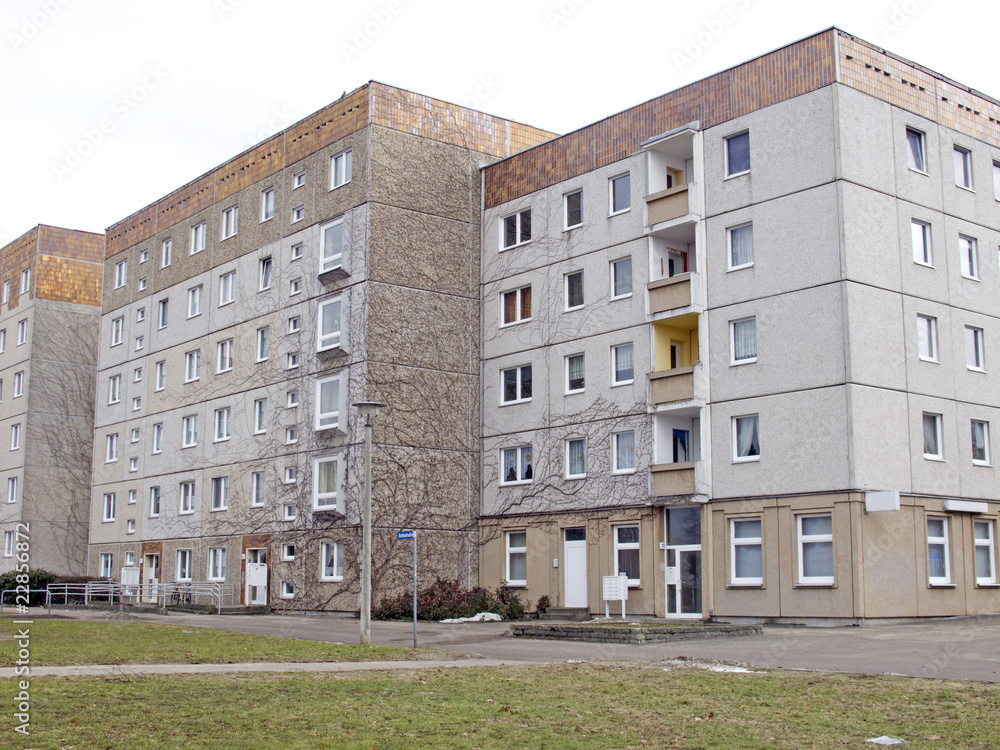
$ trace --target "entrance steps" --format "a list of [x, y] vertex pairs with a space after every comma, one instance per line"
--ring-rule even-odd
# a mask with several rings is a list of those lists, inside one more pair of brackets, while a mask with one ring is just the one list
[[543, 613], [539, 614], [538, 619], [542, 621], [585, 621], [593, 619], [588, 608], [554, 608], [550, 607]]

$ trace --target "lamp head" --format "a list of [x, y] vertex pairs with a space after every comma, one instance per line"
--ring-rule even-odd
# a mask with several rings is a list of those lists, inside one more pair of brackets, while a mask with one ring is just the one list
[[356, 402], [352, 405], [357, 409], [359, 414], [367, 418], [377, 416], [380, 410], [385, 404], [372, 401], [364, 401], [360, 402]]

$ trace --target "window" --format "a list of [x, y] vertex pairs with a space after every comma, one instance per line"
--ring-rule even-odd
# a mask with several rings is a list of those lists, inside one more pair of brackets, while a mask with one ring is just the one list
[[316, 431], [339, 427], [340, 389], [340, 376], [318, 380], [316, 386]]
[[[161, 242], [161, 268], [165, 268], [171, 265], [172, 245], [172, 239], [166, 239]], [[192, 255], [194, 246], [192, 245]]]
[[928, 581], [930, 585], [947, 585], [951, 583], [950, 576], [950, 562], [948, 532], [948, 519], [943, 517], [927, 517], [927, 526], [928, 572]]
[[281, 598], [286, 599], [290, 599], [294, 598], [294, 583], [291, 581], [285, 580], [281, 582]]
[[299, 352], [292, 352], [287, 355], [286, 365], [286, 369], [295, 369], [299, 367], [300, 361]]
[[133, 411], [137, 411], [141, 409], [141, 397], [137, 396], [133, 397], [132, 408]]
[[298, 443], [298, 427], [287, 427], [285, 431], [285, 443], [289, 445]]
[[212, 479], [212, 504], [211, 509], [214, 511], [228, 509], [229, 479], [228, 475], [221, 477], [216, 477]]
[[1000, 201], [1000, 162], [995, 161], [993, 164], [993, 199]]
[[630, 210], [630, 174], [625, 174], [609, 179], [609, 192], [610, 212], [612, 215], [624, 212]]
[[177, 581], [191, 581], [191, 574], [192, 550], [177, 550], [177, 573], [176, 577]]
[[531, 482], [533, 477], [532, 455], [532, 447], [528, 445], [515, 448], [501, 449], [501, 458], [502, 469], [500, 485], [505, 485], [527, 483]]
[[519, 289], [503, 293], [503, 325], [508, 325], [527, 321], [531, 319], [531, 287], [527, 286]]
[[[27, 319], [18, 321], [17, 328], [17, 345], [19, 346], [25, 344], [27, 339]], [[119, 320], [123, 322], [124, 318], [120, 318]], [[117, 343], [121, 343], [120, 339]]]
[[215, 581], [224, 581], [226, 576], [226, 549], [223, 547], [209, 548], [209, 559], [208, 580]]
[[286, 406], [289, 408], [297, 407], [299, 403], [299, 395], [298, 391], [287, 391], [287, 397]]
[[226, 339], [217, 343], [217, 373], [229, 372], [233, 367], [233, 359], [232, 355], [233, 343], [233, 339]]
[[583, 353], [572, 355], [566, 357], [566, 394], [579, 393], [585, 389], [585, 357]]
[[759, 433], [759, 415], [752, 415], [733, 417], [733, 462], [741, 462], [758, 461], [760, 456]]
[[131, 457], [129, 465], [129, 473], [133, 473], [138, 471], [138, 457]]
[[321, 544], [321, 569], [320, 580], [337, 581], [342, 580], [343, 576], [343, 549], [341, 544], [333, 542]]
[[236, 235], [238, 231], [238, 205], [228, 208], [222, 212], [221, 235], [221, 239], [224, 240]]
[[257, 330], [256, 353], [256, 361], [261, 362], [267, 360], [269, 357], [269, 327], [265, 326]]
[[302, 289], [302, 279], [293, 279], [288, 282], [288, 296], [290, 296], [301, 293]]
[[565, 275], [565, 308], [567, 311], [581, 308], [584, 304], [584, 271], [578, 271]]
[[532, 396], [532, 368], [530, 364], [518, 367], [501, 370], [501, 402], [505, 404], [530, 401]]
[[125, 563], [126, 567], [133, 567], [135, 563], [135, 553], [131, 551], [125, 553]]
[[923, 440], [923, 449], [925, 458], [935, 460], [943, 460], [943, 451], [941, 430], [942, 428], [942, 415], [931, 413], [923, 413], [922, 418]]
[[316, 458], [314, 464], [314, 507], [318, 509], [333, 508], [337, 506], [339, 497], [339, 459], [336, 457]]
[[331, 190], [351, 181], [352, 177], [352, 150], [349, 149], [341, 153], [331, 157]]
[[743, 225], [730, 228], [727, 232], [727, 236], [729, 248], [729, 270], [735, 270], [752, 266], [754, 261], [753, 227], [751, 222]]
[[320, 227], [320, 273], [341, 268], [343, 259], [344, 235], [344, 225], [342, 218]]
[[265, 501], [266, 483], [264, 472], [253, 472], [251, 476], [251, 505], [256, 507], [263, 506]]
[[0, 329], [0, 353], [4, 352], [6, 348], [6, 329]]
[[971, 420], [972, 457], [973, 464], [986, 466], [990, 465], [989, 422], [978, 420]]
[[997, 584], [996, 569], [996, 556], [994, 538], [994, 522], [986, 520], [973, 520], [975, 569], [976, 583], [980, 585], [993, 585]]
[[612, 347], [612, 386], [631, 384], [634, 380], [633, 343], [628, 343]]
[[304, 205], [299, 205], [292, 209], [291, 219], [291, 223], [295, 223], [299, 222], [303, 220], [305, 215], [305, 210]]
[[506, 580], [508, 585], [526, 586], [527, 553], [526, 544], [526, 531], [511, 531], [506, 533]]
[[797, 516], [799, 584], [830, 585], [834, 583], [833, 549], [832, 538], [832, 514], [802, 515]]
[[961, 273], [963, 277], [978, 280], [977, 243], [976, 239], [963, 235], [959, 235], [959, 245], [961, 269]]
[[136, 523], [134, 519], [127, 519], [127, 527], [126, 534], [134, 534], [136, 530]]
[[282, 547], [282, 551], [281, 560], [286, 561], [291, 561], [295, 559], [295, 544], [283, 544]]
[[916, 220], [911, 220], [911, 230], [913, 257], [915, 263], [932, 267], [932, 254], [930, 224]]
[[512, 248], [528, 242], [531, 238], [531, 210], [527, 209], [502, 218], [501, 250]]
[[191, 233], [191, 240], [190, 255], [196, 254], [204, 250], [206, 246], [206, 225], [204, 221], [192, 226]]
[[3, 283], [2, 292], [2, 304], [8, 304], [10, 296], [10, 281], [5, 279]]
[[928, 315], [917, 315], [917, 351], [920, 358], [926, 362], [938, 362], [937, 330], [937, 319]]
[[189, 514], [194, 512], [194, 501], [195, 483], [191, 481], [180, 483], [180, 501], [179, 512], [182, 514]]
[[232, 303], [235, 297], [235, 270], [220, 276], [219, 307]]
[[[24, 371], [18, 371], [14, 375], [13, 397], [15, 398], [23, 396], [24, 386]], [[117, 377], [120, 383], [120, 376], [109, 379], [109, 403], [114, 403], [119, 400], [118, 391], [113, 382]]]
[[923, 132], [907, 127], [906, 132], [908, 163], [909, 169], [926, 174], [925, 141], [925, 135]]
[[634, 472], [636, 468], [635, 435], [634, 431], [627, 431], [613, 434], [613, 473], [630, 473]]
[[639, 526], [635, 525], [614, 527], [614, 543], [615, 569], [618, 574], [625, 573], [630, 587], [640, 586]]
[[160, 487], [150, 487], [150, 517], [158, 517], [160, 514]]
[[127, 279], [127, 259], [115, 263], [115, 273], [114, 288], [117, 289], [125, 286]]
[[185, 383], [198, 380], [200, 377], [200, 350], [194, 350], [185, 353]]
[[116, 497], [115, 493], [104, 493], [103, 498], [103, 522], [112, 522], [115, 520], [116, 512]]
[[191, 415], [183, 418], [183, 440], [182, 447], [191, 447], [197, 445], [197, 415]]
[[300, 170], [293, 175], [293, 190], [304, 186], [306, 179], [306, 174], [305, 170]]
[[138, 291], [144, 291], [147, 287], [147, 277], [140, 277], [138, 280]]
[[731, 365], [755, 363], [757, 359], [757, 351], [756, 318], [753, 317], [730, 322], [731, 342]]
[[7, 503], [10, 504], [17, 502], [18, 492], [18, 477], [10, 477], [8, 480]]
[[189, 319], [197, 316], [201, 314], [201, 296], [202, 286], [199, 285], [188, 290], [188, 311], [187, 316]]
[[137, 500], [137, 491], [134, 489], [130, 489], [128, 492], [128, 505], [132, 505], [136, 504]]
[[289, 466], [284, 468], [284, 477], [283, 482], [286, 484], [293, 484], [297, 482], [297, 467], [293, 466]]
[[140, 428], [133, 428], [131, 432], [131, 438], [130, 442], [135, 443], [139, 442], [140, 432]]
[[746, 519], [732, 519], [730, 527], [731, 549], [731, 584], [736, 585], [763, 585], [762, 548], [762, 521], [759, 517]]
[[259, 290], [263, 291], [269, 289], [271, 286], [272, 264], [272, 258], [269, 256], [259, 260]]
[[110, 434], [106, 436], [106, 463], [116, 462], [118, 459], [118, 433], [114, 434]]
[[274, 188], [268, 188], [261, 192], [261, 223], [273, 219], [275, 207], [275, 193]]
[[291, 316], [288, 321], [288, 334], [298, 333], [301, 329], [301, 320], [300, 316]]
[[[119, 317], [112, 320], [111, 339], [111, 347], [122, 344], [123, 340], [124, 322], [124, 317]], [[19, 337], [21, 332], [19, 323]]]
[[953, 149], [954, 164], [955, 170], [955, 181], [957, 186], [969, 190], [973, 190], [973, 183], [971, 153], [968, 149], [955, 145]]
[[266, 398], [264, 399], [257, 399], [254, 403], [254, 428], [255, 434], [260, 434], [266, 432]]
[[165, 387], [165, 361], [159, 361], [155, 363], [155, 391], [163, 391]]
[[26, 268], [21, 271], [20, 282], [20, 294], [23, 295], [29, 291], [31, 274], [30, 268]]
[[750, 169], [750, 141], [748, 131], [725, 138], [725, 168], [726, 178], [748, 173]]
[[11, 428], [11, 439], [10, 450], [18, 450], [20, 446], [20, 424], [14, 424]]
[[341, 302], [340, 298], [320, 302], [318, 309], [319, 328], [318, 337], [318, 351], [323, 351], [339, 347], [341, 343]]
[[564, 215], [565, 219], [565, 229], [570, 229], [582, 225], [582, 189], [564, 196], [564, 201], [565, 211]]
[[135, 351], [141, 351], [144, 347], [144, 336], [141, 335], [136, 337], [135, 342]]
[[566, 478], [584, 478], [586, 475], [586, 440], [582, 438], [578, 439], [571, 439], [566, 441], [566, 451], [567, 455], [566, 462]]
[[294, 261], [295, 260], [301, 259], [303, 252], [303, 243], [297, 243], [292, 245], [290, 253], [290, 259]]
[[965, 340], [967, 364], [967, 369], [981, 372], [985, 371], [984, 334], [983, 329], [977, 327], [965, 326]]
[[113, 553], [101, 553], [99, 560], [99, 576], [102, 578], [109, 579], [113, 577]]
[[632, 295], [632, 260], [630, 257], [611, 262], [612, 290], [612, 298], [615, 299]]
[[162, 329], [166, 327], [168, 323], [169, 300], [166, 298], [158, 301], [158, 329]]
[[152, 428], [152, 453], [157, 454], [162, 452], [163, 423], [155, 423]]
[[225, 441], [230, 439], [230, 421], [231, 411], [230, 407], [227, 407], [215, 410], [215, 442]]
[[13, 557], [15, 548], [15, 532], [11, 531], [6, 531], [4, 534], [4, 557]]

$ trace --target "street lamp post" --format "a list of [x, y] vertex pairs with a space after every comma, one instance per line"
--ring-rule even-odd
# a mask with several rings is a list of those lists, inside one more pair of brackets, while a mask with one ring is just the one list
[[360, 644], [370, 646], [371, 638], [372, 547], [372, 522], [371, 517], [372, 495], [371, 487], [372, 441], [372, 417], [376, 417], [383, 404], [377, 402], [365, 401], [352, 404], [365, 419], [364, 483], [362, 517], [362, 556], [361, 579], [360, 628]]

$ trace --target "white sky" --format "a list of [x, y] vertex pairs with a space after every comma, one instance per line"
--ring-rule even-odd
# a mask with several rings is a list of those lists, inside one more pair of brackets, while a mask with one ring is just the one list
[[456, 0], [358, 0], [352, 3], [301, 0], [0, 0], [0, 135], [4, 149], [0, 187], [0, 247], [40, 223], [98, 232], [372, 78], [564, 134], [621, 110], [834, 25], [990, 95], [1000, 97], [993, 4], [968, 0], [845, 0], [826, 2], [775, 0], [506, 0], [490, 4]]

